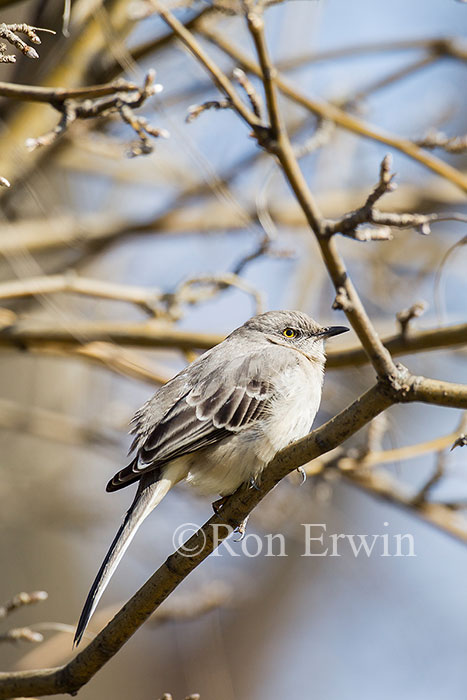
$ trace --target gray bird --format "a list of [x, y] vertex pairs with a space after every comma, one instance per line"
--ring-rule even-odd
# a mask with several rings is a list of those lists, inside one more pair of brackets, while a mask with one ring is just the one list
[[118, 472], [106, 486], [110, 493], [138, 481], [136, 495], [113, 541], [90, 590], [78, 623], [74, 643], [79, 643], [90, 619], [113, 573], [142, 522], [175, 484], [184, 479], [205, 494], [228, 496], [244, 483], [254, 483], [277, 452], [310, 431], [320, 404], [325, 362], [324, 340], [349, 330], [340, 326], [322, 327], [300, 311], [272, 311], [254, 317], [230, 334], [224, 341], [205, 353], [164, 385], [136, 414], [132, 422], [135, 436], [130, 451], [135, 451], [135, 456], [128, 466]]

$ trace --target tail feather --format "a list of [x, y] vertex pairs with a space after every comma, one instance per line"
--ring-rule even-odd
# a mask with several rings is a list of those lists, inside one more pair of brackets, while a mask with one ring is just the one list
[[172, 464], [162, 475], [159, 480], [154, 481], [154, 475], [149, 475], [141, 480], [135, 498], [126, 515], [110, 547], [98, 572], [89, 592], [78, 623], [73, 643], [76, 647], [80, 642], [90, 619], [115, 570], [127, 549], [142, 522], [164, 497], [173, 485], [179, 481], [182, 476]]

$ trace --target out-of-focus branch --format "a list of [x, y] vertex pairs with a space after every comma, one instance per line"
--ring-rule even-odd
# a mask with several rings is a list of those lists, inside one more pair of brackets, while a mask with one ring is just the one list
[[54, 88], [19, 84], [15, 83], [0, 82], [0, 96], [6, 97], [23, 101], [39, 102], [48, 103], [54, 106], [62, 103], [68, 100], [77, 100], [92, 99], [116, 94], [120, 92], [123, 93], [139, 91], [141, 88], [137, 85], [125, 80], [118, 80], [106, 84], [74, 88], [68, 88], [58, 87]]
[[[56, 322], [48, 323], [44, 321], [18, 320], [13, 317], [4, 323], [0, 333], [0, 347], [39, 350], [52, 343], [63, 344], [62, 350], [76, 348], [82, 343], [103, 343], [136, 347], [173, 348], [182, 350], [209, 349], [223, 340], [225, 336], [218, 334], [196, 333], [175, 329], [167, 324], [155, 323], [128, 323], [97, 321], [78, 321], [71, 318], [66, 326], [60, 327]], [[384, 337], [381, 342], [395, 356], [467, 345], [467, 323], [435, 329], [412, 331], [406, 336], [400, 334]], [[362, 366], [368, 363], [368, 356], [361, 346], [328, 351], [327, 365], [328, 369], [338, 369], [355, 366]], [[85, 353], [82, 349], [76, 351]]]
[[[459, 346], [467, 344], [467, 323], [439, 328], [419, 331], [411, 331], [407, 335], [399, 334], [383, 337], [383, 343], [393, 356], [396, 356]], [[329, 350], [327, 364], [327, 368], [342, 368], [352, 366], [361, 366], [369, 362], [362, 348], [355, 347], [337, 351]]]
[[[41, 43], [40, 37], [36, 32], [47, 32], [53, 34], [56, 33], [52, 30], [34, 27], [25, 23], [18, 23], [10, 24], [0, 23], [0, 40], [4, 39], [16, 48], [27, 57], [35, 59], [39, 58], [37, 51], [20, 38], [17, 34], [23, 34], [33, 43], [37, 45]], [[16, 56], [6, 53], [7, 46], [0, 41], [0, 63], [14, 63], [16, 60]]]
[[467, 53], [463, 38], [449, 37], [417, 38], [410, 39], [371, 42], [337, 48], [314, 53], [301, 55], [296, 58], [287, 59], [279, 64], [281, 70], [292, 70], [308, 63], [340, 59], [363, 54], [423, 49], [435, 55], [452, 57], [463, 61], [467, 60]]
[[101, 341], [118, 345], [125, 344], [142, 347], [174, 347], [182, 350], [199, 349], [209, 349], [222, 340], [221, 335], [179, 330], [164, 322], [152, 321], [145, 323], [104, 322], [70, 320], [69, 325], [60, 327], [56, 323], [48, 324], [41, 321], [29, 320], [20, 320], [0, 330], [0, 347], [9, 347], [16, 346], [18, 349], [57, 343], [73, 346]]
[[62, 275], [50, 275], [13, 280], [0, 284], [0, 300], [5, 301], [57, 293], [72, 293], [97, 298], [131, 303], [139, 307], [152, 317], [165, 314], [161, 306], [161, 300], [164, 295], [158, 288], [144, 287], [133, 285], [120, 284], [101, 280], [82, 277], [71, 270]]
[[[279, 90], [293, 101], [320, 117], [334, 122], [339, 127], [399, 150], [459, 187], [464, 191], [467, 191], [467, 177], [457, 169], [428, 153], [408, 140], [380, 130], [330, 103], [306, 97], [295, 88], [279, 74], [275, 81]], [[245, 71], [261, 77], [261, 70], [259, 65], [236, 47], [218, 32], [203, 25], [202, 29], [197, 27], [196, 31], [216, 45], [234, 60]]]
[[4, 604], [0, 606], [0, 619], [2, 619], [20, 608], [46, 600], [48, 596], [47, 592], [43, 591], [37, 591], [30, 593], [22, 592], [16, 595]]
[[159, 315], [162, 311], [159, 307], [162, 295], [159, 289], [112, 283], [106, 281], [81, 277], [74, 273], [69, 272], [63, 275], [53, 275], [21, 279], [0, 283], [0, 300], [4, 301], [60, 292], [73, 293], [96, 298], [129, 302], [141, 308], [152, 317]]
[[[37, 592], [27, 593], [23, 592], [18, 594], [6, 603], [0, 607], [0, 620], [4, 619], [12, 613], [20, 608], [46, 600], [48, 596], [47, 592], [43, 591], [35, 591]], [[18, 628], [12, 628], [3, 633], [0, 633], [0, 643], [16, 643], [20, 641], [27, 641], [33, 643], [41, 642], [43, 638], [39, 632], [35, 631], [28, 627], [22, 627]]]
[[[119, 650], [137, 630], [178, 586], [249, 514], [253, 509], [279, 481], [296, 468], [335, 448], [391, 405], [399, 401], [416, 400], [411, 391], [413, 379], [406, 373], [404, 382], [398, 389], [394, 384], [391, 395], [384, 384], [377, 384], [331, 420], [305, 437], [279, 452], [264, 472], [259, 489], [241, 488], [227, 500], [219, 514], [215, 515], [178, 550], [169, 557], [166, 561], [86, 648], [67, 664], [57, 668], [22, 672], [0, 673], [0, 700], [12, 697], [76, 692], [92, 678]], [[425, 390], [429, 395], [432, 380], [417, 378], [419, 396]], [[451, 395], [460, 399], [458, 389], [448, 383], [442, 383], [445, 396]], [[461, 403], [467, 404], [467, 389], [466, 385]]]
[[20, 641], [26, 641], [32, 643], [39, 643], [43, 641], [43, 635], [40, 633], [31, 629], [30, 627], [22, 627], [18, 628], [12, 628], [6, 632], [0, 634], [0, 643], [4, 643], [7, 642], [12, 643], [16, 643]]
[[[119, 347], [112, 343], [96, 341], [73, 347], [51, 344], [43, 347], [39, 350], [46, 353], [80, 357], [102, 366], [117, 374], [150, 383], [152, 385], [161, 385], [166, 383], [171, 377], [165, 368], [148, 362], [138, 354]], [[32, 349], [37, 350], [37, 347]]]
[[27, 99], [46, 101], [62, 114], [59, 124], [47, 133], [40, 137], [27, 139], [26, 146], [30, 151], [42, 146], [49, 146], [65, 133], [70, 126], [78, 119], [82, 120], [108, 117], [113, 114], [117, 115], [135, 131], [139, 139], [137, 144], [132, 146], [129, 155], [135, 155], [146, 154], [152, 151], [148, 136], [157, 137], [167, 137], [168, 133], [164, 130], [157, 129], [149, 124], [145, 118], [136, 116], [133, 110], [140, 107], [147, 99], [162, 89], [160, 85], [154, 84], [155, 72], [149, 71], [141, 88], [136, 88], [131, 84], [127, 84], [126, 91], [120, 91], [117, 84], [113, 84], [113, 92], [109, 93], [110, 85], [103, 86], [103, 96], [97, 97], [66, 97], [66, 89], [60, 88], [58, 98], [50, 97], [50, 91], [26, 86], [25, 93]]
[[97, 298], [131, 303], [142, 309], [152, 318], [159, 318], [177, 321], [183, 314], [182, 309], [183, 305], [194, 305], [208, 300], [227, 288], [236, 288], [252, 297], [256, 313], [261, 313], [264, 307], [264, 301], [261, 293], [253, 286], [234, 273], [198, 276], [184, 281], [172, 292], [163, 293], [160, 289], [113, 283], [101, 280], [81, 277], [71, 270], [65, 274], [34, 277], [0, 283], [0, 301], [7, 301], [56, 293], [72, 293]]
[[[164, 35], [137, 45], [136, 47], [129, 49], [129, 54], [132, 60], [136, 62], [150, 55], [163, 49], [167, 46], [172, 43], [176, 35], [172, 30]], [[122, 68], [121, 63], [110, 54], [106, 54], [100, 58], [99, 62], [90, 68], [90, 72], [93, 76], [93, 79], [99, 81], [106, 81], [111, 80], [121, 73]], [[211, 6], [204, 8], [185, 23], [185, 27], [192, 31], [200, 21], [207, 18], [215, 9]], [[152, 12], [155, 12], [153, 7]]]
[[0, 399], [0, 428], [16, 431], [22, 434], [32, 434], [46, 439], [68, 444], [79, 444], [108, 445], [116, 439], [107, 428], [107, 426], [102, 427], [82, 422], [64, 414], [33, 406], [29, 406], [4, 399]]
[[425, 501], [419, 505], [414, 506], [412, 493], [405, 488], [393, 477], [385, 471], [376, 470], [353, 472], [343, 472], [342, 476], [346, 482], [359, 488], [371, 495], [392, 504], [408, 510], [411, 514], [415, 514], [427, 523], [463, 542], [467, 542], [467, 520], [447, 505]]
[[436, 148], [440, 148], [449, 153], [459, 154], [464, 153], [467, 149], [467, 135], [461, 136], [449, 137], [444, 133], [434, 130], [430, 130], [423, 138], [415, 141], [416, 144], [424, 148], [432, 149]]
[[335, 103], [340, 107], [344, 109], [354, 108], [360, 103], [368, 97], [381, 90], [412, 75], [417, 72], [432, 65], [440, 56], [431, 52], [426, 55], [411, 62], [404, 66], [393, 71], [381, 78], [376, 79], [364, 87], [355, 92], [349, 97]]
[[216, 85], [226, 97], [230, 100], [232, 107], [247, 124], [253, 128], [263, 127], [261, 121], [255, 113], [246, 106], [239, 96], [231, 82], [215, 62], [211, 60], [192, 34], [171, 12], [156, 0], [151, 0], [151, 3], [160, 16], [172, 30], [183, 42], [194, 56], [208, 71], [211, 75]]
[[467, 429], [467, 414], [464, 414], [456, 430], [448, 434], [423, 442], [392, 449], [384, 450], [371, 450], [360, 457], [345, 456], [339, 457], [336, 461], [338, 468], [343, 471], [350, 471], [358, 469], [368, 469], [377, 465], [404, 461], [404, 460], [416, 458], [422, 455], [441, 451], [451, 446], [463, 431]]
[[[343, 447], [310, 463], [305, 467], [305, 473], [314, 478], [326, 477], [329, 471], [335, 471], [344, 481], [360, 488], [372, 495], [404, 508], [412, 514], [416, 514], [431, 525], [456, 538], [467, 542], [467, 519], [452, 512], [466, 506], [461, 503], [438, 503], [428, 500], [431, 491], [443, 475], [446, 454], [445, 450], [466, 426], [467, 413], [464, 413], [456, 430], [451, 433], [426, 442], [382, 451], [380, 443], [381, 433], [377, 438], [374, 450], [369, 443], [367, 449], [360, 450], [350, 449], [346, 452]], [[425, 483], [422, 488], [415, 492], [386, 470], [378, 467], [383, 464], [410, 459], [434, 452], [438, 454], [435, 470]], [[368, 434], [373, 426], [379, 433], [384, 428], [383, 413], [369, 424]]]

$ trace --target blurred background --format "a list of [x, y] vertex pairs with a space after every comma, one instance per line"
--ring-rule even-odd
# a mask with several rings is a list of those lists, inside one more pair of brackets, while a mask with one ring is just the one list
[[[24, 144], [52, 130], [61, 117], [50, 105], [1, 99], [0, 174], [13, 185], [2, 191], [0, 325], [40, 329], [23, 342], [0, 344], [1, 602], [21, 591], [47, 590], [48, 601], [17, 611], [0, 630], [27, 625], [45, 635], [42, 644], [1, 644], [1, 669], [48, 667], [69, 659], [74, 626], [91, 583], [132, 496], [129, 489], [106, 495], [105, 483], [126, 461], [128, 421], [159, 384], [193, 359], [193, 351], [114, 341], [114, 328], [170, 328], [223, 336], [259, 310], [298, 307], [323, 323], [346, 324], [345, 314], [331, 309], [335, 294], [313, 237], [271, 156], [263, 155], [243, 124], [231, 110], [210, 110], [186, 124], [188, 107], [219, 98], [206, 73], [176, 40], [162, 40], [169, 30], [143, 3], [72, 0], [70, 18], [61, 0], [1, 1], [2, 22], [26, 22], [58, 32], [42, 35], [36, 61], [17, 53], [17, 63], [1, 66], [2, 80], [22, 84], [70, 87], [101, 83], [123, 77], [141, 86], [150, 68], [164, 88], [134, 112], [171, 136], [150, 140], [153, 152], [128, 159], [136, 133], [119, 118], [79, 121], [51, 145], [29, 151]], [[302, 485], [295, 474], [280, 484], [253, 513], [248, 531], [261, 535], [281, 532], [286, 536], [288, 557], [263, 557], [231, 556], [211, 557], [190, 576], [161, 609], [79, 694], [82, 699], [158, 698], [167, 691], [177, 700], [197, 691], [203, 700], [300, 698], [406, 700], [465, 697], [467, 629], [467, 528], [457, 538], [430, 525], [413, 510], [396, 507], [332, 469]], [[451, 182], [388, 145], [391, 135], [422, 141], [430, 130], [453, 137], [465, 135], [465, 3], [448, 0], [394, 0], [390, 2], [324, 0], [275, 4], [265, 14], [272, 57], [299, 93], [339, 105], [385, 136], [382, 143], [323, 122], [287, 98], [280, 105], [309, 185], [325, 215], [336, 218], [362, 203], [377, 180], [381, 158], [391, 152], [399, 189], [379, 203], [386, 211], [465, 212], [463, 193]], [[426, 313], [411, 323], [415, 330], [466, 323], [467, 296], [465, 224], [451, 221], [435, 224], [429, 237], [411, 229], [395, 232], [393, 241], [363, 243], [341, 237], [339, 248], [378, 332], [384, 337], [399, 332], [395, 314], [423, 299]], [[172, 492], [144, 524], [113, 579], [89, 630], [94, 635], [172, 552], [172, 534], [181, 523], [202, 524], [211, 514], [210, 502], [181, 487]], [[459, 532], [465, 526], [461, 507], [467, 498], [466, 455], [462, 449], [440, 451], [436, 445], [373, 467], [379, 475], [414, 496], [438, 468], [442, 475], [428, 492], [432, 502], [455, 503]], [[457, 431], [462, 417], [458, 410], [414, 404], [392, 408], [378, 425], [380, 450], [422, 444]], [[325, 523], [329, 533], [411, 533], [416, 557], [356, 556], [343, 544], [339, 557], [304, 557], [304, 523]], [[251, 41], [234, 4], [171, 5], [184, 23], [202, 14], [193, 31], [211, 56], [229, 73], [238, 63], [213, 43], [213, 33], [253, 57]], [[120, 300], [49, 291], [36, 285], [35, 293], [1, 294], [5, 283], [26, 281], [58, 274], [61, 282], [80, 278], [148, 289], [151, 307]], [[327, 372], [318, 426], [372, 385], [373, 369], [353, 366]], [[414, 373], [466, 384], [465, 346], [401, 357]], [[361, 431], [345, 449], [346, 456], [360, 457], [368, 447], [368, 431]], [[466, 165], [465, 154], [438, 149], [433, 153], [460, 170]], [[353, 332], [333, 342], [333, 350], [357, 345]]]

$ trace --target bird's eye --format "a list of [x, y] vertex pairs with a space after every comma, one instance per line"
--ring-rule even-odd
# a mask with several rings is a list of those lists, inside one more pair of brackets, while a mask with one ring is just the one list
[[283, 330], [283, 335], [288, 338], [294, 338], [296, 335], [296, 331], [293, 329], [288, 327]]

